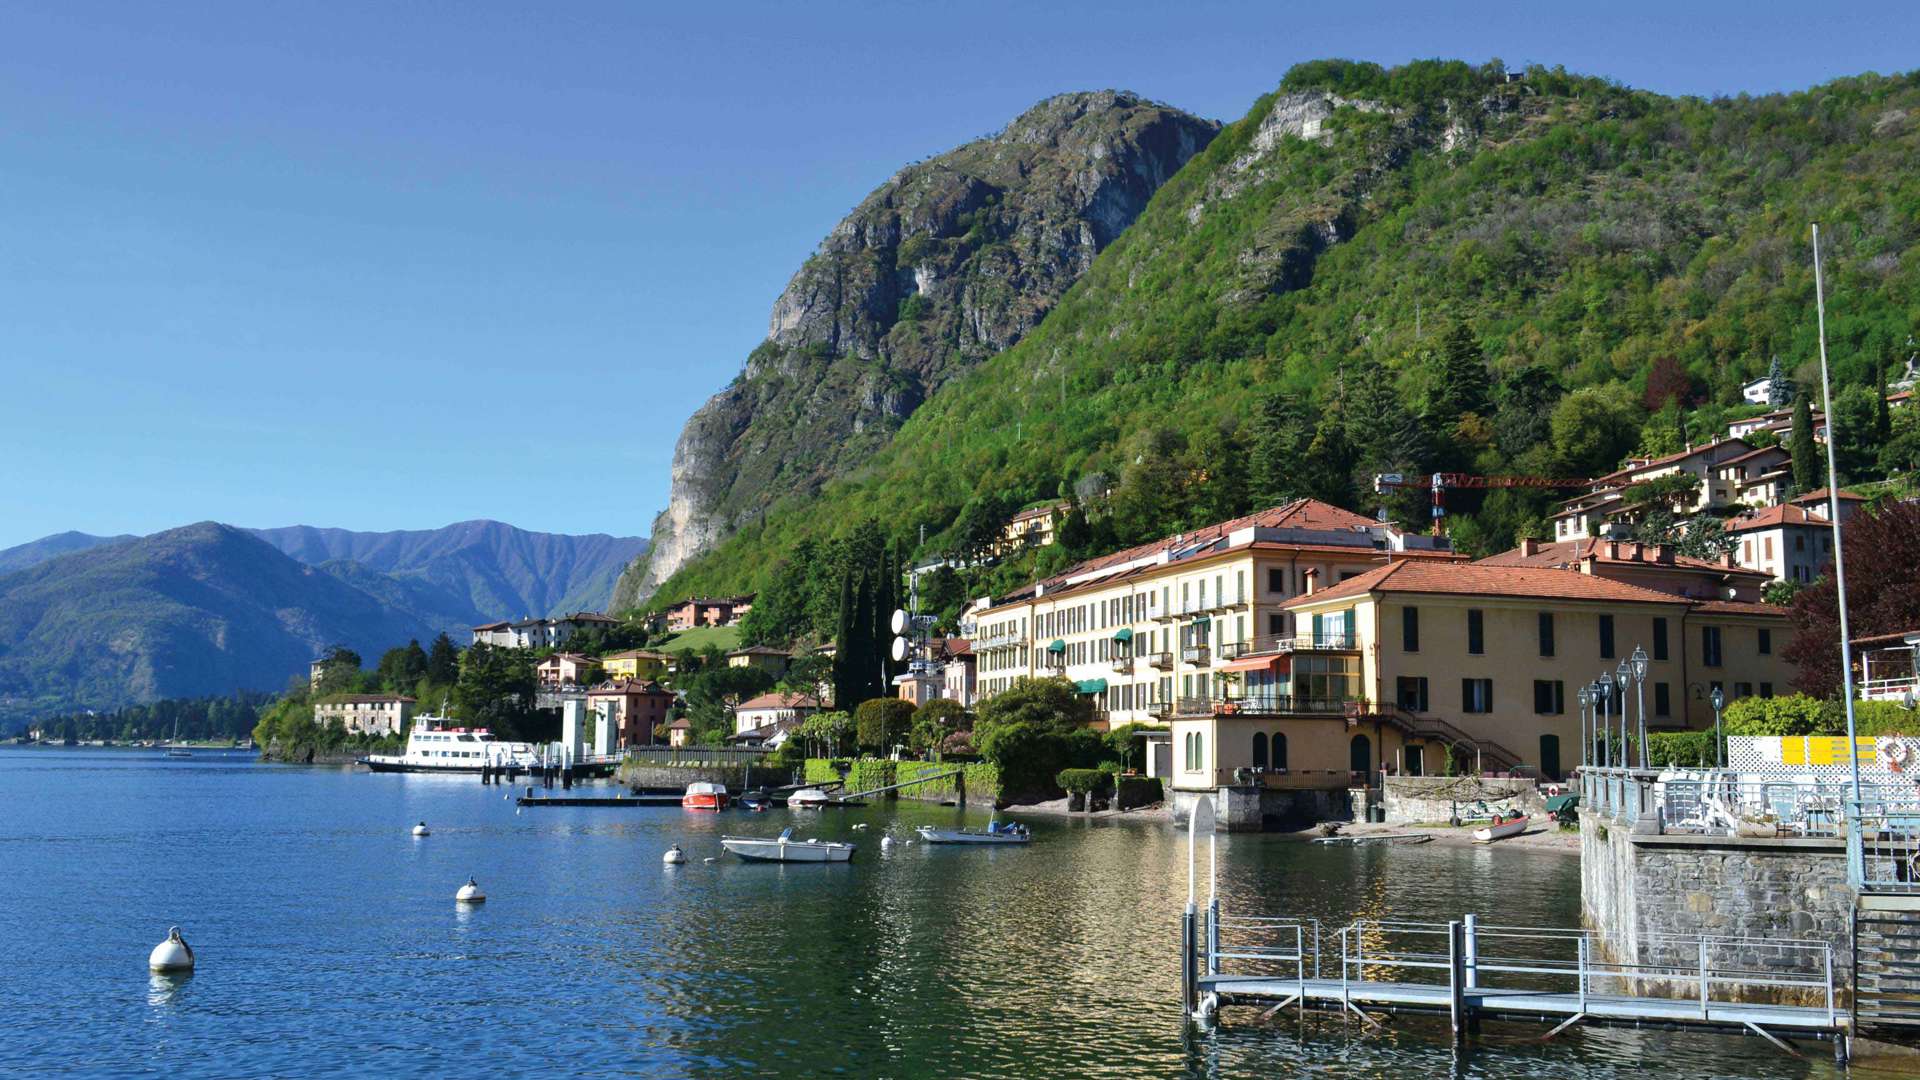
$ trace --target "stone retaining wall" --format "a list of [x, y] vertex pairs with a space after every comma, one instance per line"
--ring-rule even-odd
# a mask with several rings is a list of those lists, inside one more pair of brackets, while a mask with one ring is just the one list
[[1539, 814], [1544, 812], [1545, 803], [1535, 780], [1528, 778], [1461, 776], [1387, 776], [1382, 779], [1381, 795], [1388, 824], [1446, 823], [1457, 810], [1464, 819], [1493, 812]]
[[[1792, 938], [1823, 941], [1833, 946], [1835, 981], [1843, 991], [1852, 970], [1850, 919], [1856, 896], [1847, 881], [1844, 844], [1836, 839], [1756, 839], [1633, 832], [1629, 826], [1588, 811], [1581, 815], [1583, 921], [1606, 936], [1614, 961], [1689, 966], [1697, 964], [1697, 953], [1655, 940], [1657, 935], [1740, 937], [1759, 943]], [[1782, 952], [1758, 946], [1722, 948], [1712, 962], [1766, 970], [1780, 968], [1785, 961]], [[1774, 1000], [1773, 996], [1757, 990], [1754, 1000]]]

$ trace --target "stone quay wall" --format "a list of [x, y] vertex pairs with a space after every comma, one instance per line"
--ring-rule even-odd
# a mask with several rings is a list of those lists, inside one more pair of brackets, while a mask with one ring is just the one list
[[[1744, 938], [1744, 943], [1718, 945], [1710, 963], [1798, 976], [1819, 975], [1812, 956], [1797, 956], [1766, 944], [1787, 939], [1822, 941], [1832, 946], [1835, 986], [1844, 996], [1852, 968], [1850, 920], [1856, 896], [1847, 881], [1844, 844], [1839, 840], [1788, 838], [1741, 838], [1657, 833], [1597, 814], [1581, 813], [1582, 919], [1605, 937], [1601, 946], [1615, 962], [1674, 965], [1681, 970], [1698, 965], [1697, 947], [1661, 939], [1662, 935]], [[1756, 987], [1751, 999], [1812, 1002], [1807, 995], [1781, 995]], [[1682, 981], [1667, 986], [1666, 991], [1684, 996], [1694, 991]]]
[[1457, 811], [1465, 818], [1479, 816], [1476, 807], [1484, 805], [1486, 810], [1511, 813], [1516, 811], [1536, 815], [1544, 812], [1545, 802], [1533, 778], [1465, 776], [1387, 776], [1382, 779], [1381, 796], [1387, 824], [1445, 823]]

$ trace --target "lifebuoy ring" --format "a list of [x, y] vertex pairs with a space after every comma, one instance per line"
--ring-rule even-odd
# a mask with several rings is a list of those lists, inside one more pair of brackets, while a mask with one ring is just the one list
[[1903, 772], [1911, 757], [1911, 749], [1904, 741], [1892, 736], [1882, 736], [1876, 743], [1876, 754], [1891, 772]]

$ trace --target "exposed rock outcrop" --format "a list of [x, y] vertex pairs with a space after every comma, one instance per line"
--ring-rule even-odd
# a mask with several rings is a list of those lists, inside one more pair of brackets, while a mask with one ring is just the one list
[[689, 419], [675, 448], [669, 506], [654, 521], [651, 552], [628, 568], [615, 591], [615, 608], [633, 607], [683, 565], [790, 493], [807, 493], [867, 460], [923, 401], [956, 375], [1014, 343], [1033, 328], [1101, 250], [1138, 217], [1155, 191], [1218, 133], [1218, 125], [1121, 91], [1067, 94], [1041, 102], [1000, 132], [899, 171], [834, 228], [774, 303], [767, 339], [751, 354], [742, 373]]

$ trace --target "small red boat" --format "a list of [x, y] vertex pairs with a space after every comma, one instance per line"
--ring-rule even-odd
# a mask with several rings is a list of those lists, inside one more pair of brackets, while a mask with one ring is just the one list
[[696, 782], [688, 786], [682, 800], [682, 807], [688, 809], [717, 810], [725, 809], [729, 803], [729, 795], [724, 785], [705, 782]]

